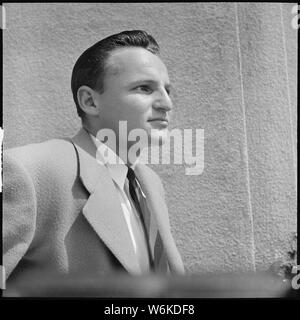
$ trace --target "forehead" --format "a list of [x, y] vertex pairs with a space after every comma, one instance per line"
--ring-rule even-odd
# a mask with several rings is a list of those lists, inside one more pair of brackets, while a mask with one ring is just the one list
[[157, 80], [169, 82], [167, 69], [165, 65], [160, 58], [156, 55], [143, 48], [127, 47], [123, 48], [117, 49], [112, 52], [107, 60], [106, 67], [106, 73], [107, 77], [112, 77], [125, 78], [129, 80], [138, 77], [148, 77], [157, 78]]

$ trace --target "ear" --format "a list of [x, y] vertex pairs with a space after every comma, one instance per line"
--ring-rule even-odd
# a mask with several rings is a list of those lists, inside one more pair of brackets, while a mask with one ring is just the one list
[[100, 106], [99, 102], [96, 98], [97, 94], [94, 90], [89, 87], [84, 85], [80, 87], [77, 91], [77, 97], [78, 103], [83, 111], [88, 115], [94, 116], [98, 116], [100, 113]]

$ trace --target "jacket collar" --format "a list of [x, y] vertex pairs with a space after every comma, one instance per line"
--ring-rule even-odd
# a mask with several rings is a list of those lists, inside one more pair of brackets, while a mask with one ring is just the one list
[[[110, 175], [116, 184], [123, 190], [124, 186], [127, 174], [128, 169], [126, 165], [120, 157], [110, 148], [105, 144], [100, 141], [90, 133], [89, 134], [89, 135], [100, 154], [101, 154], [103, 161], [108, 169], [110, 173]], [[105, 153], [108, 154], [109, 152], [111, 159], [113, 160], [113, 164], [105, 158]]]
[[86, 130], [82, 128], [75, 137], [71, 139], [78, 153], [79, 167], [79, 175], [83, 184], [89, 192], [90, 196], [87, 201], [83, 209], [83, 214], [91, 225], [94, 230], [125, 268], [131, 273], [135, 274], [140, 273], [138, 262], [134, 250], [118, 196], [114, 185], [110, 175], [106, 167], [100, 159], [97, 153], [97, 149], [91, 138]]
[[[151, 213], [150, 220], [151, 218], [152, 230], [157, 229], [160, 235], [161, 240], [166, 254], [167, 254], [169, 267], [172, 272], [180, 274], [184, 274], [184, 268], [182, 260], [180, 255], [177, 249], [171, 234], [170, 224], [168, 216], [168, 210], [165, 202], [163, 196], [159, 197], [154, 197], [153, 194], [153, 175], [147, 167], [141, 164], [138, 164], [135, 169], [136, 176], [139, 180], [141, 187], [145, 194], [147, 201], [147, 208]], [[150, 244], [151, 242], [151, 232], [150, 234]]]

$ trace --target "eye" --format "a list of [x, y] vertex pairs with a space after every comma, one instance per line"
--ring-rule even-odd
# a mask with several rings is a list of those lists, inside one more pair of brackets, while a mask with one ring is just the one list
[[137, 87], [134, 89], [145, 93], [149, 93], [149, 94], [153, 92], [152, 88], [148, 85], [141, 85]]

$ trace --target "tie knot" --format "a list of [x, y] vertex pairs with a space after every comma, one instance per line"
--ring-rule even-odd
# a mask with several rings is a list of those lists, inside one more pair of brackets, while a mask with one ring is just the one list
[[127, 177], [130, 182], [136, 181], [135, 180], [136, 176], [135, 175], [134, 170], [129, 167], [128, 168]]

